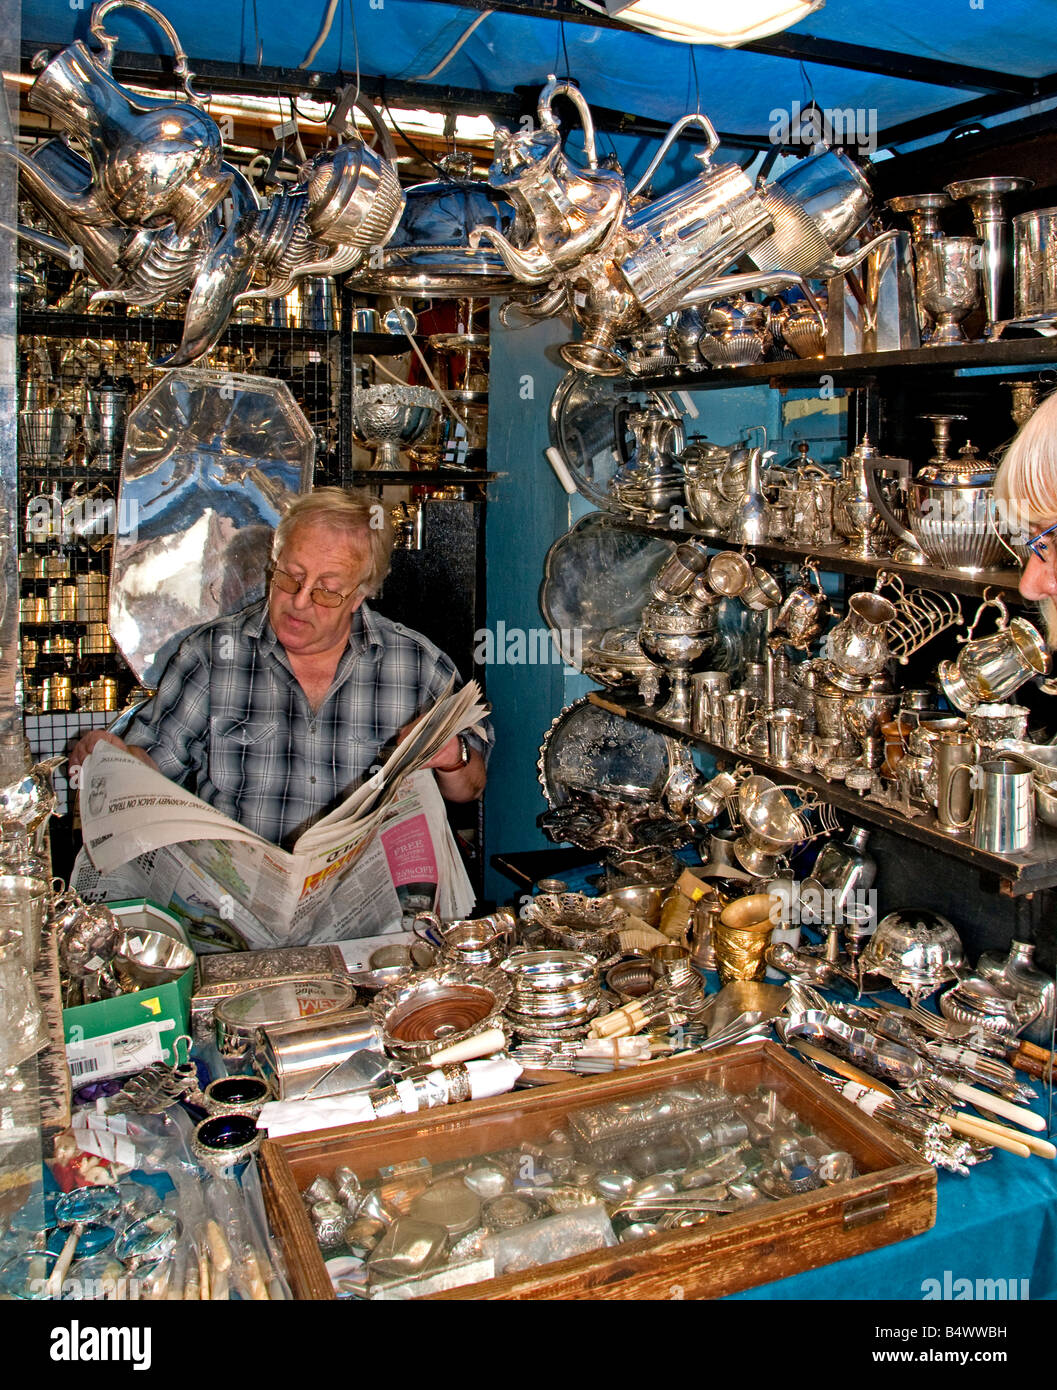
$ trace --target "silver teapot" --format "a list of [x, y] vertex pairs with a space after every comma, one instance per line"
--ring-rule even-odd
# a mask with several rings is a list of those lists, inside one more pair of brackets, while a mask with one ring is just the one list
[[995, 514], [994, 497], [995, 466], [982, 459], [969, 441], [959, 450], [958, 459], [950, 459], [946, 452], [947, 435], [938, 437], [936, 454], [911, 480], [908, 460], [878, 461], [885, 467], [901, 471], [908, 497], [906, 526], [895, 516], [874, 475], [872, 460], [867, 465], [867, 482], [871, 501], [892, 531], [934, 566], [970, 574], [1003, 566], [1005, 550], [1000, 534], [1001, 522]]
[[[598, 248], [623, 217], [628, 205], [628, 191], [620, 173], [598, 167], [593, 121], [588, 104], [575, 84], [550, 76], [538, 99], [539, 127], [514, 133], [501, 126], [496, 128], [494, 160], [489, 173], [489, 184], [510, 199], [517, 211], [509, 237], [494, 226], [480, 225], [470, 234], [469, 243], [475, 251], [484, 240], [495, 248], [509, 271], [522, 283], [541, 285], [576, 265], [585, 255]], [[583, 127], [587, 167], [585, 171], [572, 164], [563, 151], [557, 120], [551, 106], [558, 95], [566, 95], [578, 111]]]

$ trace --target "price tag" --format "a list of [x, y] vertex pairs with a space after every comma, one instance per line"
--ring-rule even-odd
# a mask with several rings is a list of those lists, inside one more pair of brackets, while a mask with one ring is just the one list
[[153, 1022], [119, 1033], [66, 1045], [67, 1061], [74, 1084], [131, 1074], [165, 1058], [160, 1041], [160, 1032], [173, 1025], [171, 1019], [161, 1022]]

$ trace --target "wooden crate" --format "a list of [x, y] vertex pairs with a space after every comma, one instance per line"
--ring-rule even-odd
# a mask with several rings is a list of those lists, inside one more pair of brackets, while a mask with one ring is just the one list
[[672, 1231], [517, 1274], [509, 1274], [432, 1297], [455, 1299], [651, 1299], [719, 1297], [917, 1235], [935, 1224], [936, 1173], [877, 1123], [839, 1098], [819, 1077], [774, 1044], [766, 1041], [704, 1056], [678, 1058], [616, 1073], [426, 1112], [420, 1115], [264, 1141], [259, 1155], [263, 1186], [272, 1226], [284, 1249], [291, 1285], [299, 1299], [330, 1299], [335, 1297], [300, 1192], [317, 1176], [348, 1165], [366, 1182], [383, 1166], [427, 1156], [434, 1164], [517, 1146], [524, 1140], [543, 1139], [572, 1111], [679, 1083], [708, 1080], [741, 1095], [762, 1084], [776, 1089], [782, 1104], [855, 1158], [860, 1177], [813, 1192], [758, 1204], [695, 1227]]

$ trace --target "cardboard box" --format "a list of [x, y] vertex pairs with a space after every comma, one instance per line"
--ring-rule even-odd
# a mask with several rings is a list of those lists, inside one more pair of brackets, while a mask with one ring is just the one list
[[744, 1096], [762, 1084], [776, 1091], [782, 1103], [854, 1158], [859, 1176], [803, 1194], [762, 1202], [694, 1227], [673, 1231], [428, 1296], [445, 1299], [669, 1299], [675, 1286], [688, 1299], [711, 1298], [746, 1289], [919, 1234], [935, 1224], [936, 1172], [877, 1123], [840, 1098], [824, 1081], [777, 1046], [769, 1042], [743, 1045], [721, 1054], [677, 1058], [616, 1073], [429, 1111], [413, 1116], [263, 1141], [259, 1165], [271, 1224], [281, 1242], [295, 1298], [333, 1299], [334, 1293], [300, 1193], [319, 1175], [331, 1176], [338, 1166], [350, 1166], [366, 1185], [382, 1167], [427, 1158], [433, 1165], [544, 1139], [574, 1111], [696, 1081], [717, 1081], [727, 1092]]
[[[174, 1039], [187, 1035], [194, 973], [193, 965], [172, 983], [63, 1010], [63, 1030], [68, 1064], [74, 1088], [92, 1081], [131, 1074], [158, 1061], [172, 1062], [186, 1060], [182, 1050], [179, 1059], [173, 1056]], [[187, 936], [179, 918], [166, 909], [144, 899], [106, 904], [125, 925], [166, 932], [188, 945]]]

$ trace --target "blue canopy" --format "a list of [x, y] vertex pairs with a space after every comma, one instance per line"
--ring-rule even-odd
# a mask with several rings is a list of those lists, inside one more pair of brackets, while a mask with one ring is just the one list
[[[500, 11], [486, 16], [431, 81], [495, 94], [542, 86], [549, 72], [569, 73], [578, 81], [591, 105], [668, 121], [699, 104], [720, 130], [766, 138], [783, 111], [814, 99], [823, 110], [868, 112], [880, 131], [988, 96], [1005, 73], [1020, 81], [1057, 72], [1056, 0], [1018, 0], [1015, 6], [976, 0], [884, 0], [883, 4], [851, 0], [832, 0], [789, 32], [871, 49], [981, 69], [980, 86], [945, 85], [757, 52], [680, 44], [633, 32]], [[407, 81], [433, 72], [481, 12], [460, 6], [407, 0], [339, 0], [331, 27], [311, 66], [322, 73], [355, 72], [357, 48], [361, 72]], [[191, 58], [283, 68], [298, 67], [315, 42], [327, 7], [326, 0], [297, 4], [282, 0], [161, 0], [160, 7], [179, 32]], [[24, 0], [22, 19], [24, 41], [57, 44], [86, 33], [91, 0], [79, 11], [67, 0]], [[117, 11], [106, 21], [126, 51], [165, 53], [165, 43], [152, 24], [132, 11]], [[1001, 75], [989, 91], [988, 74]], [[425, 105], [430, 83], [423, 83]]]

